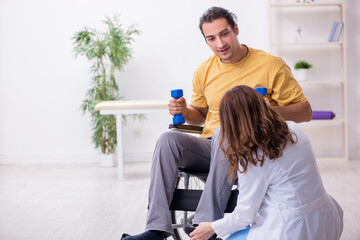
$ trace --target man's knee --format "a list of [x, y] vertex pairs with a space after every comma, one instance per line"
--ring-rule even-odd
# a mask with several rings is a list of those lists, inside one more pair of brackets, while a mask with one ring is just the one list
[[158, 153], [162, 152], [168, 154], [170, 154], [181, 155], [181, 154], [188, 144], [188, 142], [186, 134], [176, 131], [169, 131], [162, 133], [158, 139], [155, 148], [155, 152], [159, 152]]
[[169, 145], [169, 144], [178, 142], [182, 137], [182, 135], [183, 133], [175, 131], [167, 131], [163, 133], [162, 133], [159, 137], [157, 141], [157, 145]]

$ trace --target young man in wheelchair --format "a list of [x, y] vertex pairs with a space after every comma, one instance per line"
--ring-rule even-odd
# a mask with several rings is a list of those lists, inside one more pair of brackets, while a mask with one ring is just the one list
[[237, 37], [239, 33], [235, 15], [227, 10], [219, 7], [212, 7], [201, 16], [199, 26], [201, 32], [207, 44], [214, 54], [200, 65], [193, 75], [193, 90], [190, 107], [184, 98], [171, 99], [169, 103], [169, 111], [171, 115], [180, 114], [184, 115], [187, 123], [194, 125], [203, 125], [203, 131], [200, 138], [176, 131], [167, 131], [159, 137], [154, 151], [150, 181], [148, 212], [145, 232], [137, 235], [124, 237], [125, 240], [162, 240], [173, 233], [169, 208], [176, 185], [177, 175], [179, 167], [192, 172], [209, 173], [193, 222], [197, 224], [201, 222], [211, 222], [222, 218], [231, 192], [232, 183], [228, 183], [228, 165], [226, 157], [222, 163], [219, 162], [225, 156], [219, 145], [219, 129], [220, 123], [218, 110], [223, 94], [237, 85], [246, 85], [252, 87], [266, 87], [269, 93], [264, 97], [284, 119], [296, 122], [310, 121], [312, 116], [311, 107], [303, 93], [302, 89], [294, 78], [289, 68], [282, 60], [263, 51], [252, 48], [240, 43]]

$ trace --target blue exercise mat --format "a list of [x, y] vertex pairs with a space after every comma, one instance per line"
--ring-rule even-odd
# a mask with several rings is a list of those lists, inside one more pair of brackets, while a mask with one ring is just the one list
[[232, 234], [227, 238], [225, 239], [228, 240], [246, 240], [249, 232], [250, 231], [250, 227], [247, 228], [242, 230], [241, 230]]

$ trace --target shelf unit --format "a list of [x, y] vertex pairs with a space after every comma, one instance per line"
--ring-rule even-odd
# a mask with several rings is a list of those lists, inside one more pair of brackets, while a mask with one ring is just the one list
[[[346, 54], [346, 30], [345, 7], [345, 0], [315, 0], [315, 2], [305, 3], [299, 3], [294, 0], [268, 0], [269, 18], [269, 51], [274, 54], [282, 58], [294, 72], [293, 66], [297, 60], [306, 60], [315, 66], [310, 71], [312, 74], [307, 82], [299, 82], [313, 107], [314, 112], [323, 110], [330, 111], [334, 109], [336, 116], [333, 120], [313, 120], [307, 123], [300, 124], [309, 137], [314, 149], [317, 160], [325, 159], [348, 160], [347, 95]], [[328, 42], [328, 38], [333, 21], [344, 22], [344, 27], [339, 42]], [[296, 31], [302, 28], [301, 35]]]

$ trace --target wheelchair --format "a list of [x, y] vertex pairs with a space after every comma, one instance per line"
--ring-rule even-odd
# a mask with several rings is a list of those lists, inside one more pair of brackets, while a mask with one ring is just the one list
[[[183, 231], [184, 227], [193, 225], [194, 214], [198, 205], [208, 174], [204, 173], [189, 172], [179, 167], [176, 188], [174, 192], [173, 199], [170, 205], [171, 216], [172, 220], [172, 227], [174, 232], [174, 236], [173, 236], [175, 240], [185, 240], [189, 239], [188, 235]], [[202, 127], [188, 125], [184, 125], [170, 124], [169, 128], [171, 129], [188, 133], [201, 133]], [[234, 185], [226, 208], [225, 213], [231, 213], [234, 209], [236, 207], [238, 192], [235, 185]]]

